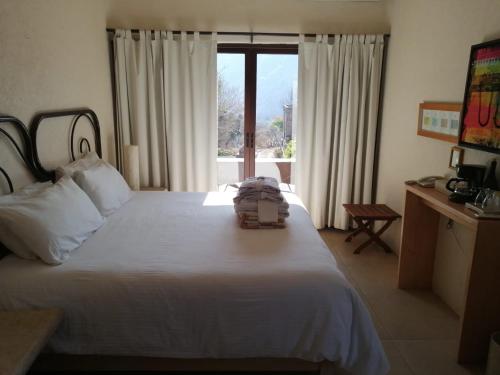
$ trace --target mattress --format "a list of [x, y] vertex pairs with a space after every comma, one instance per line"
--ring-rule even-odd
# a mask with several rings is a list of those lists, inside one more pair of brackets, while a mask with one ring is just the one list
[[61, 265], [51, 266], [10, 255], [0, 261], [0, 309], [14, 309], [58, 307], [64, 310], [63, 322], [49, 343], [49, 350], [59, 353], [137, 356], [175, 358], [297, 358], [317, 362], [325, 360], [333, 361], [356, 374], [385, 374], [388, 369], [387, 360], [369, 315], [360, 298], [337, 267], [334, 258], [314, 227], [308, 214], [297, 198], [289, 193], [286, 197], [291, 206], [286, 229], [249, 230], [239, 228], [232, 204], [232, 193], [193, 193], [137, 192], [128, 203], [108, 218], [105, 224]]

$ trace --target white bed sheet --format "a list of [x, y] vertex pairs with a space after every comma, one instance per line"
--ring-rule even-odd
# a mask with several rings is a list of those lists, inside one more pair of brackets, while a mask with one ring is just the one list
[[49, 266], [37, 261], [24, 260], [11, 255], [0, 261], [0, 309], [59, 307], [65, 311], [63, 322], [48, 347], [59, 353], [165, 357], [174, 358], [299, 358], [311, 361], [333, 361], [356, 374], [385, 374], [388, 370], [388, 363], [368, 313], [359, 297], [336, 266], [335, 260], [313, 226], [308, 214], [294, 195], [286, 195], [291, 204], [287, 229], [250, 230], [238, 228], [230, 193], [185, 193], [139, 192], [118, 211], [61, 266]]

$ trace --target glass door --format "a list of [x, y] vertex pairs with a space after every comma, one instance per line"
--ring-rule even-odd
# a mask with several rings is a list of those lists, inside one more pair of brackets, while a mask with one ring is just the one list
[[295, 147], [296, 133], [295, 129], [296, 99], [298, 72], [298, 56], [293, 54], [279, 54], [263, 53], [257, 55], [256, 115], [255, 132], [255, 175], [269, 176], [274, 177], [282, 184], [282, 189], [293, 190], [295, 158]]
[[293, 182], [295, 159], [295, 122], [296, 92], [298, 68], [297, 45], [219, 45], [218, 62], [218, 114], [219, 118], [218, 137], [218, 154], [217, 158], [219, 190], [227, 190], [228, 186], [234, 185], [248, 177], [259, 175], [275, 177], [282, 184], [282, 188], [293, 190]]
[[217, 159], [218, 181], [219, 186], [231, 185], [237, 183], [245, 178], [244, 169], [244, 157], [245, 153], [244, 140], [244, 118], [245, 110], [244, 106], [245, 98], [245, 54], [239, 53], [219, 53], [217, 62], [218, 88], [218, 150]]

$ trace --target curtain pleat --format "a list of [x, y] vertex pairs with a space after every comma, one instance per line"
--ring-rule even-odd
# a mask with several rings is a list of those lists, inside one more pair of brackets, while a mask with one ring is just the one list
[[197, 33], [192, 38], [185, 33], [181, 34], [180, 40], [173, 38], [172, 32], [146, 31], [139, 31], [138, 38], [134, 39], [130, 31], [116, 30], [114, 39], [115, 57], [117, 126], [119, 158], [119, 167], [121, 168], [123, 147], [128, 144], [135, 144], [139, 146], [140, 186], [160, 187], [164, 186], [173, 191], [207, 191], [216, 190], [217, 120], [217, 76], [216, 70], [217, 48], [215, 37], [202, 41]]
[[300, 42], [299, 47], [298, 119], [297, 140], [297, 192], [310, 212], [314, 224], [318, 229], [326, 226], [347, 229], [350, 222], [342, 204], [347, 203], [371, 203], [375, 143], [382, 62], [384, 43], [382, 35], [351, 35], [335, 36], [329, 41], [327, 35], [316, 37], [316, 42]]

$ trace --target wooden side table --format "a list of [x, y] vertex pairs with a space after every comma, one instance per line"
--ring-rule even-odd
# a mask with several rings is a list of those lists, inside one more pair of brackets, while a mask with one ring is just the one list
[[18, 375], [25, 374], [58, 326], [62, 318], [62, 311], [58, 309], [46, 309], [40, 310], [0, 311], [0, 374], [11, 375]]
[[[388, 253], [392, 252], [391, 248], [380, 238], [380, 235], [387, 230], [393, 221], [401, 217], [400, 215], [384, 204], [342, 204], [348, 213], [358, 225], [358, 228], [345, 239], [346, 242], [350, 242], [357, 235], [362, 232], [368, 233], [369, 239], [355, 249], [353, 253], [358, 254], [373, 242], [377, 243], [380, 246]], [[375, 221], [386, 221], [383, 227], [376, 232], [373, 232], [372, 228]]]

